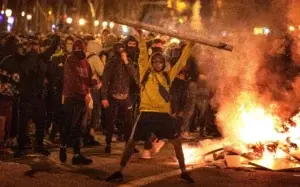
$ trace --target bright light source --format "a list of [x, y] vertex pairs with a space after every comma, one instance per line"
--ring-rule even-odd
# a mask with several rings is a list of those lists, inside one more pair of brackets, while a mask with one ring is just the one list
[[106, 21], [105, 20], [102, 24], [102, 25], [105, 29], [108, 25], [108, 22]]
[[12, 25], [14, 22], [14, 17], [8, 17], [7, 22], [8, 24]]
[[1, 10], [1, 14], [4, 14], [6, 12], [3, 10]]
[[298, 27], [299, 31], [300, 29], [300, 24]]
[[53, 23], [52, 28], [53, 29], [57, 28], [56, 27]]
[[27, 20], [31, 20], [32, 19], [32, 15], [30, 14], [29, 14], [26, 16]]
[[224, 37], [226, 37], [228, 35], [227, 31], [222, 31], [221, 35]]
[[178, 22], [179, 20], [179, 23], [183, 24], [184, 22], [183, 18], [179, 18]]
[[129, 31], [128, 27], [126, 25], [122, 25], [122, 31], [126, 33]]
[[5, 12], [6, 16], [9, 17], [12, 15], [12, 10], [11, 9], [7, 9]]
[[263, 31], [265, 35], [268, 35], [270, 33], [270, 29], [265, 27], [264, 29], [263, 27]]
[[253, 33], [256, 35], [260, 35], [264, 34], [264, 32], [263, 28], [257, 27], [255, 29], [254, 27]]
[[10, 32], [11, 32], [12, 26], [11, 25], [7, 25], [7, 31]]
[[71, 17], [68, 17], [66, 20], [67, 23], [70, 24], [74, 21], [73, 20]]
[[293, 32], [294, 30], [295, 32], [295, 27], [293, 26], [289, 26], [289, 30]]
[[95, 20], [94, 23], [95, 28], [96, 27], [99, 26], [100, 23], [99, 20]]
[[49, 15], [52, 15], [52, 11], [50, 9], [48, 12]]
[[25, 16], [25, 12], [23, 11], [22, 10], [21, 16], [24, 17]]
[[110, 22], [109, 25], [110, 28], [112, 29], [114, 26], [115, 25], [114, 22]]
[[81, 18], [79, 20], [79, 25], [81, 26], [85, 25], [86, 22], [85, 19]]
[[176, 38], [172, 38], [170, 41], [170, 43], [180, 44], [180, 40]]

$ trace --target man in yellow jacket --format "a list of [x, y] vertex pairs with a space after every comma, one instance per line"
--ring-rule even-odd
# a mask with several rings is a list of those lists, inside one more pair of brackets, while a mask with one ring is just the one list
[[153, 53], [149, 59], [147, 51], [146, 42], [142, 36], [142, 32], [138, 31], [140, 35], [140, 43], [139, 68], [141, 89], [140, 94], [141, 94], [140, 113], [132, 132], [131, 137], [127, 144], [122, 157], [119, 170], [106, 179], [108, 181], [119, 180], [123, 178], [123, 174], [122, 173], [131, 155], [137, 141], [145, 141], [153, 134], [160, 139], [169, 139], [174, 147], [177, 158], [182, 172], [180, 178], [192, 184], [195, 181], [187, 174], [185, 166], [184, 157], [181, 140], [179, 138], [180, 134], [175, 127], [174, 120], [170, 114], [171, 111], [169, 94], [170, 86], [178, 73], [183, 69], [190, 54], [193, 44], [189, 43], [185, 48], [180, 58], [167, 75], [163, 71], [165, 67], [166, 63], [165, 59], [162, 53], [158, 52]]

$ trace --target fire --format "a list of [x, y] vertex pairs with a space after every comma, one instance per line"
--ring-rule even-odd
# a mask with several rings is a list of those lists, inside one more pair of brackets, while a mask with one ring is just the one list
[[[273, 106], [267, 107], [262, 105], [256, 97], [256, 95], [250, 92], [243, 92], [237, 98], [235, 102], [227, 106], [233, 106], [228, 108], [227, 114], [224, 119], [228, 119], [226, 126], [230, 128], [231, 132], [226, 134], [230, 136], [229, 138], [225, 137], [224, 144], [239, 145], [243, 145], [239, 148], [242, 153], [255, 153], [256, 157], [265, 159], [278, 158], [287, 158], [293, 150], [297, 150], [300, 145], [300, 113], [287, 121], [272, 113]], [[186, 164], [193, 164], [199, 162], [202, 158], [200, 153], [204, 147], [193, 147], [185, 145], [183, 147]]]

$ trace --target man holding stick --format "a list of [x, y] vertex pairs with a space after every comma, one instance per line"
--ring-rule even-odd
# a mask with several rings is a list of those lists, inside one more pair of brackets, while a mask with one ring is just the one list
[[138, 117], [133, 129], [130, 139], [127, 144], [122, 157], [119, 171], [114, 173], [106, 179], [108, 181], [119, 180], [123, 179], [123, 171], [134, 149], [136, 142], [140, 140], [145, 141], [153, 134], [160, 139], [164, 139], [165, 138], [170, 140], [174, 147], [177, 158], [182, 172], [180, 178], [190, 183], [194, 183], [194, 180], [189, 175], [186, 170], [181, 141], [179, 137], [180, 135], [177, 131], [172, 117], [170, 114], [170, 93], [169, 95], [170, 86], [178, 73], [179, 73], [186, 64], [186, 62], [190, 55], [193, 44], [189, 43], [185, 48], [181, 56], [178, 61], [167, 75], [163, 71], [166, 64], [166, 60], [161, 52], [155, 52], [148, 58], [146, 43], [141, 30], [136, 30], [140, 35], [140, 46], [139, 67], [141, 91], [140, 115]]

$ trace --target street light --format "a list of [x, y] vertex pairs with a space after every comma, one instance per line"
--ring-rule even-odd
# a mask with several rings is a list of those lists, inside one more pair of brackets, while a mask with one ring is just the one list
[[97, 20], [94, 21], [94, 25], [95, 27], [99, 26], [99, 21]]
[[6, 12], [3, 10], [1, 10], [1, 14], [4, 14]]
[[73, 20], [71, 17], [68, 17], [66, 20], [67, 23], [70, 24], [74, 21]]
[[79, 20], [79, 25], [81, 26], [85, 25], [86, 22], [85, 19], [81, 18]]
[[293, 26], [289, 26], [289, 30], [293, 32], [294, 30], [295, 32], [295, 27]]
[[128, 27], [126, 25], [122, 25], [122, 31], [126, 33], [129, 31]]
[[102, 25], [105, 29], [108, 25], [108, 22], [104, 21], [102, 24]]
[[11, 9], [7, 9], [5, 12], [6, 16], [9, 17], [12, 15], [12, 10]]
[[114, 22], [110, 22], [109, 25], [110, 28], [112, 29], [114, 26], [115, 25]]
[[26, 16], [27, 20], [31, 20], [32, 19], [32, 15], [30, 14], [29, 14]]
[[7, 22], [8, 24], [13, 25], [14, 21], [14, 17], [8, 17]]
[[21, 16], [24, 17], [25, 16], [25, 12], [23, 11], [22, 10]]

